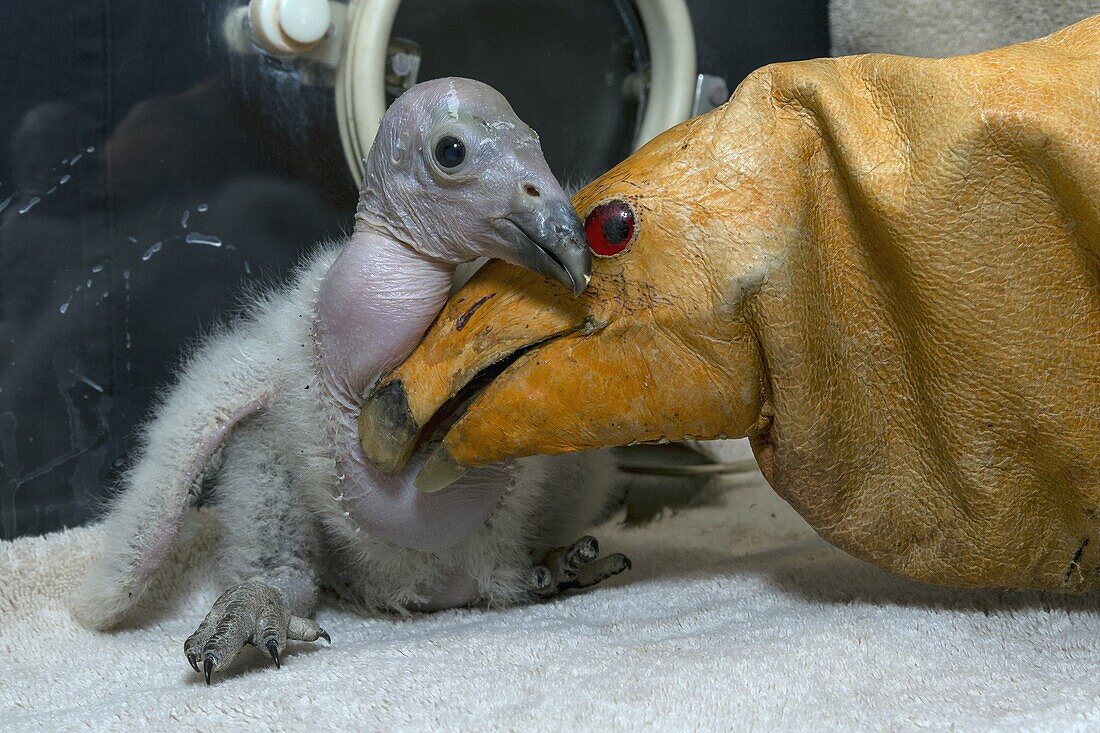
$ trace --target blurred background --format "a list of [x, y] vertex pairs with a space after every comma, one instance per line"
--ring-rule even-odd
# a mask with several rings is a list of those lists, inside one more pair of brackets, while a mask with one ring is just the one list
[[[5, 99], [0, 111], [0, 538], [45, 532], [90, 520], [133, 444], [135, 427], [189, 344], [237, 306], [246, 287], [277, 281], [314, 242], [349, 231], [356, 199], [355, 162], [369, 145], [376, 113], [413, 81], [453, 75], [477, 78], [501, 89], [524, 120], [540, 132], [549, 164], [566, 184], [582, 184], [625, 157], [653, 131], [719, 104], [747, 73], [766, 63], [861, 51], [894, 51], [932, 55], [968, 51], [1038, 35], [1099, 10], [1096, 2], [1070, 1], [1057, 11], [1036, 11], [1021, 2], [897, 2], [794, 0], [410, 0], [325, 3], [322, 33], [315, 33], [317, 0], [254, 0], [256, 14], [296, 2], [299, 25], [272, 29], [241, 0], [184, 0], [155, 4], [133, 0], [8, 0], [0, 6], [0, 83]], [[367, 52], [348, 43], [360, 33], [390, 40]]]

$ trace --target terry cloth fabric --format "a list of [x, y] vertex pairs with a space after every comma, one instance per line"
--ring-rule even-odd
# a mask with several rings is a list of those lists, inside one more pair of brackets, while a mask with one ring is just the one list
[[498, 611], [453, 611], [398, 620], [367, 618], [327, 603], [317, 617], [334, 644], [291, 645], [280, 670], [252, 647], [208, 688], [182, 655], [182, 644], [220, 592], [213, 568], [218, 533], [213, 510], [202, 510], [196, 533], [160, 574], [129, 625], [114, 633], [92, 633], [75, 624], [66, 607], [66, 594], [88, 567], [99, 526], [0, 543], [0, 730], [402, 730], [510, 731], [677, 730], [1080, 730], [1100, 727], [1100, 620], [1096, 595], [1075, 597], [1029, 593], [956, 591], [909, 583], [827, 546], [767, 485], [757, 473], [731, 481], [724, 506], [693, 509], [634, 530], [611, 524], [597, 530], [605, 552], [626, 551], [635, 568], [607, 586], [541, 604]]

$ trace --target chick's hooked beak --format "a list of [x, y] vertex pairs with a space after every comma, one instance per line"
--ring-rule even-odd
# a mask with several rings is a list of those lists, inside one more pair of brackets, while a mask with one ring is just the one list
[[580, 295], [586, 288], [591, 276], [591, 256], [582, 222], [569, 200], [558, 185], [537, 187], [531, 183], [522, 183], [513, 197], [511, 211], [501, 219], [504, 237], [513, 249], [516, 264], [562, 283], [576, 295]]

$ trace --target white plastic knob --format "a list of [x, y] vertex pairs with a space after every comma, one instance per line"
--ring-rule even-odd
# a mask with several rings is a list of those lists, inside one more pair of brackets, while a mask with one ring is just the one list
[[314, 45], [324, 38], [331, 22], [331, 13], [328, 0], [281, 0], [279, 11], [279, 24], [284, 33], [293, 40], [303, 44]]
[[248, 13], [253, 36], [258, 43], [269, 52], [280, 55], [295, 55], [307, 51], [325, 38], [331, 24], [331, 11], [328, 0], [250, 0]]

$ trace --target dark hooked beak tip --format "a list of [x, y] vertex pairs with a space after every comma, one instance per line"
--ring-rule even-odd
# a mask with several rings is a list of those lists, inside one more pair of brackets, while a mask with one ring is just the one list
[[577, 272], [568, 271], [572, 282], [572, 289], [574, 296], [579, 296], [583, 293], [591, 279], [591, 258], [589, 254], [586, 265], [581, 268], [577, 268]]
[[579, 267], [571, 267], [564, 265], [560, 268], [566, 273], [564, 277], [557, 273], [551, 273], [552, 276], [571, 290], [574, 296], [580, 296], [586, 288], [590, 279], [588, 272]]
[[567, 226], [560, 226], [556, 228], [559, 237], [553, 242], [558, 246], [548, 250], [548, 255], [565, 271], [568, 281], [561, 279], [562, 283], [571, 288], [575, 297], [581, 295], [586, 288], [591, 278], [592, 258], [583, 226], [570, 205], [569, 210], [570, 220]]
[[578, 296], [585, 290], [591, 278], [592, 259], [583, 227], [576, 213], [570, 205], [564, 204], [551, 211], [526, 212], [508, 217], [508, 221], [514, 225], [521, 240], [517, 242], [519, 263], [525, 267], [562, 283]]

